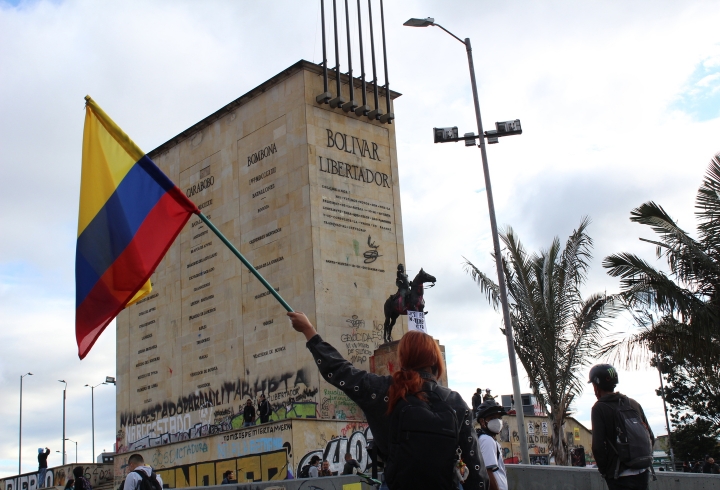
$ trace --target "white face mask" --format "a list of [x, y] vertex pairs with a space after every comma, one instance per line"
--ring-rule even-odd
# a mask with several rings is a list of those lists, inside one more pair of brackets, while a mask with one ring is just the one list
[[499, 419], [494, 419], [487, 422], [487, 426], [488, 430], [496, 434], [497, 434], [501, 431], [502, 427], [502, 421]]

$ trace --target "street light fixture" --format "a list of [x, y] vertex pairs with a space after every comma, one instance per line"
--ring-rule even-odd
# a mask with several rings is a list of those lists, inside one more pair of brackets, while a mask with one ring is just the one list
[[21, 469], [21, 461], [22, 455], [21, 457], [22, 451], [21, 449], [22, 445], [22, 397], [23, 377], [33, 375], [33, 374], [29, 372], [20, 376], [20, 403], [19, 426], [19, 452], [18, 471], [18, 475], [22, 474]]
[[76, 461], [75, 463], [77, 464], [78, 460], [77, 459], [77, 441], [74, 441], [68, 438], [67, 438], [63, 440], [66, 440], [75, 443]]
[[[405, 22], [404, 26], [417, 27], [437, 26], [466, 46], [469, 67], [479, 139], [483, 168], [495, 257], [501, 300], [507, 347], [513, 387], [514, 399], [522, 402], [512, 328], [510, 317], [505, 279], [501, 260], [502, 260], [493, 199], [486, 149], [485, 137], [492, 138], [497, 142], [497, 137], [513, 134], [520, 134], [521, 129], [519, 120], [497, 123], [495, 132], [484, 133], [482, 124], [470, 38], [463, 40], [435, 22], [433, 18], [429, 17], [424, 19], [412, 18]], [[522, 404], [518, 410], [516, 406], [516, 413], [522, 461], [527, 464], [530, 462], [526, 435], [526, 429]], [[470, 139], [470, 136], [456, 139], [456, 141]], [[457, 138], [457, 132], [453, 135]], [[435, 135], [437, 140], [437, 131]]]
[[63, 440], [62, 445], [63, 465], [67, 464], [66, 463], [65, 439], [66, 425], [66, 398], [67, 382], [64, 380], [57, 380], [60, 382], [65, 384], [63, 391]]
[[92, 458], [93, 464], [95, 461], [95, 455], [94, 444], [95, 440], [94, 433], [94, 388], [95, 388], [101, 385], [106, 385], [111, 384], [115, 385], [115, 377], [106, 376], [106, 381], [93, 386], [88, 384], [83, 386], [91, 388], [91, 400], [92, 434]]

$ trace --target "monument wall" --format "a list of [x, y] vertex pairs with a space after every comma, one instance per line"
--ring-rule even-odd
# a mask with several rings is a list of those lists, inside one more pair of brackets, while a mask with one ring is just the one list
[[[239, 483], [278, 480], [286, 480], [288, 469], [296, 476], [313, 455], [328, 459], [332, 471], [342, 473], [345, 453], [349, 451], [359, 463], [362, 470], [369, 470], [368, 444], [373, 438], [366, 422], [356, 421], [338, 421], [295, 419], [289, 419], [166, 445], [138, 450], [146, 462], [154, 468], [169, 488], [181, 488], [221, 484], [223, 472], [233, 470]], [[127, 460], [131, 453], [116, 456], [115, 485], [119, 485], [127, 473]]]
[[[404, 257], [394, 126], [316, 103], [315, 96], [323, 91], [320, 66], [301, 61], [214, 113], [150, 153], [152, 159], [216, 225], [296, 311], [305, 311], [321, 335], [357, 366], [369, 370], [369, 357], [382, 342], [383, 303], [395, 290], [395, 267]], [[301, 335], [292, 330], [282, 306], [200, 220], [192, 217], [152, 277], [152, 294], [122, 312], [117, 320], [117, 453], [134, 451], [236, 431], [242, 426], [242, 406], [264, 393], [272, 406], [271, 421], [299, 418], [363, 422], [363, 414], [352, 401], [320, 377]], [[395, 326], [395, 339], [407, 329], [404, 317]], [[342, 77], [344, 94], [349, 79]]]

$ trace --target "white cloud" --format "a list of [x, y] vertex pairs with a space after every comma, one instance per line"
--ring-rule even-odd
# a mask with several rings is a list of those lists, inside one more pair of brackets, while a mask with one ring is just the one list
[[[430, 16], [461, 37], [471, 37], [485, 127], [491, 129], [493, 121], [520, 118], [525, 132], [488, 148], [499, 225], [512, 225], [531, 249], [545, 247], [555, 235], [565, 238], [584, 214], [591, 217], [596, 256], [586, 293], [619, 287], [599, 266], [603, 257], [619, 250], [635, 251], [652, 260], [653, 250], [636, 239], [649, 233], [628, 221], [629, 210], [650, 198], [664, 205], [685, 229], [693, 229], [693, 198], [709, 158], [719, 149], [717, 115], [698, 122], [688, 108], [671, 106], [682, 96], [698, 66], [715, 67], [718, 59], [717, 26], [720, 14], [715, 4], [703, 2], [530, 2], [489, 4], [418, 2], [385, 3], [391, 86], [404, 94], [395, 105], [407, 261], [409, 270], [423, 267], [438, 278], [437, 288], [428, 291], [429, 328], [447, 347], [451, 383], [468, 399], [476, 386], [491, 387], [496, 395], [511, 392], [504, 338], [499, 334], [500, 315], [492, 310], [461, 268], [462, 254], [492, 273], [491, 242], [479, 152], [462, 144], [433, 145], [430, 132], [433, 126], [457, 125], [462, 132], [476, 130], [464, 47], [437, 28], [411, 29], [400, 26], [409, 16]], [[89, 390], [82, 386], [114, 373], [114, 332], [106, 332], [85, 362], [77, 361], [73, 335], [74, 251], [84, 95], [91, 94], [146, 151], [155, 147], [299, 59], [320, 60], [317, 2], [171, 2], [31, 1], [14, 4], [0, 1], [0, 221], [3, 225], [0, 258], [0, 389], [5, 395], [0, 421], [0, 475], [15, 473], [18, 375], [32, 370], [24, 390], [24, 469], [34, 468], [34, 448], [60, 443], [61, 376], [69, 381], [68, 437], [79, 440], [80, 460], [90, 460]], [[658, 376], [651, 371], [621, 373], [621, 390], [642, 402], [657, 434], [663, 432], [661, 401], [654, 394]], [[96, 391], [96, 450], [110, 449], [115, 437], [112, 387]], [[577, 402], [578, 418], [588, 423], [593, 394], [587, 391]]]

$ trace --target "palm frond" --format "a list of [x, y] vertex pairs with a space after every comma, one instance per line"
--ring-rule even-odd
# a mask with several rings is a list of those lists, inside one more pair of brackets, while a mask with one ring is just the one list
[[473, 280], [477, 283], [481, 290], [485, 295], [488, 302], [492, 305], [495, 310], [499, 307], [500, 301], [500, 295], [499, 286], [467, 259], [463, 256], [465, 261], [464, 266], [465, 271], [470, 274]]

